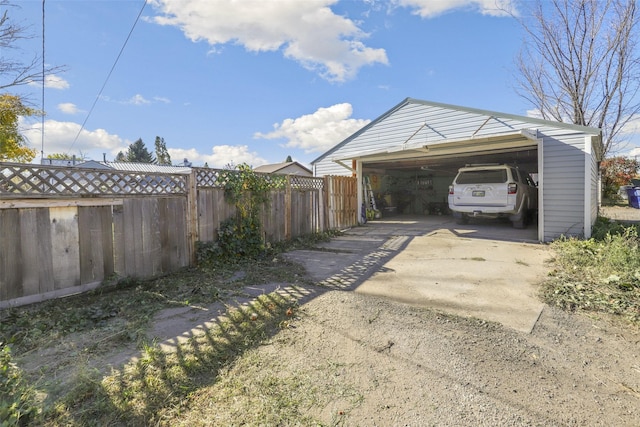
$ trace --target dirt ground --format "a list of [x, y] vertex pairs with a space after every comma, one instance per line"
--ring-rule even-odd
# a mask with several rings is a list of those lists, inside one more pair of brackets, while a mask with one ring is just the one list
[[[314, 384], [316, 390], [326, 390], [325, 397], [309, 409], [309, 414], [327, 425], [363, 426], [636, 426], [640, 425], [640, 331], [608, 319], [563, 312], [546, 305], [530, 334], [477, 318], [461, 317], [436, 309], [420, 307], [348, 290], [331, 290], [324, 287], [310, 286], [295, 296], [301, 303], [289, 327], [278, 332], [269, 342], [255, 350], [261, 360], [269, 360], [282, 377], [294, 376]], [[136, 354], [130, 348], [105, 354], [92, 363], [115, 364], [124, 363]], [[192, 316], [170, 317], [161, 317], [177, 331], [187, 330], [202, 322]], [[195, 405], [188, 410], [203, 420], [212, 419], [210, 412], [225, 409], [209, 405]], [[64, 353], [76, 349], [52, 348], [45, 355], [47, 360], [60, 359]], [[246, 301], [257, 294], [274, 290], [273, 286], [246, 289]], [[33, 358], [30, 367], [41, 366], [42, 359]], [[234, 425], [243, 425], [243, 419], [228, 420]], [[338, 382], [342, 392], [334, 394]]]
[[530, 425], [551, 426], [635, 426], [640, 425], [640, 365], [638, 332], [616, 327], [608, 322], [565, 313], [546, 306], [532, 334], [525, 334], [494, 323], [458, 317], [356, 293], [332, 291], [317, 298], [301, 307], [301, 314], [295, 328], [281, 332], [272, 344], [261, 348], [266, 358], [280, 359], [282, 369], [297, 375], [311, 375], [320, 366], [340, 366], [337, 371], [328, 376], [317, 375], [313, 380], [330, 384], [336, 380], [349, 385], [360, 398], [355, 402], [341, 396], [332, 396], [328, 404], [314, 409], [320, 419], [330, 423], [339, 413], [345, 426], [418, 426], [431, 425], [464, 426]]

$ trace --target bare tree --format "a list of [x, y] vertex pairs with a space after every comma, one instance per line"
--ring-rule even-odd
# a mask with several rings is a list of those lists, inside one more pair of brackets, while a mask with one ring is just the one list
[[601, 161], [609, 152], [614, 152], [621, 141], [621, 130], [640, 110], [640, 103], [637, 97], [640, 86], [640, 59], [637, 48], [638, 34], [638, 14], [635, 0], [536, 0], [530, 12], [519, 19], [528, 36], [517, 62], [519, 73], [519, 94], [533, 104], [545, 119], [601, 128], [603, 135], [601, 146], [596, 147], [596, 154]]
[[23, 60], [5, 56], [6, 52], [19, 49], [20, 41], [34, 37], [28, 32], [29, 28], [18, 24], [11, 19], [9, 15], [10, 7], [17, 7], [9, 2], [9, 0], [0, 0], [0, 52], [2, 52], [2, 56], [0, 56], [0, 90], [36, 82], [42, 82], [46, 75], [53, 74], [64, 71], [64, 67], [42, 67], [42, 57], [36, 53], [29, 59]]

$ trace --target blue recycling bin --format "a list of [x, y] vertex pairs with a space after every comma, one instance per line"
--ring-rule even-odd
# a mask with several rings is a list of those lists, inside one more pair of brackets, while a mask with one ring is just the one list
[[634, 207], [632, 208], [640, 209], [640, 187], [631, 187], [633, 188], [628, 188], [627, 191], [629, 206]]

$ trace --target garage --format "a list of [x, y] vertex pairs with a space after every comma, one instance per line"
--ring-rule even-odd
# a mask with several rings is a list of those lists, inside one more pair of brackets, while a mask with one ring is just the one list
[[597, 216], [598, 202], [598, 165], [593, 150], [602, 135], [598, 129], [502, 113], [407, 98], [360, 130], [326, 152], [312, 162], [314, 176], [335, 175], [354, 175], [358, 177], [359, 206], [364, 206], [361, 222], [366, 220], [366, 212], [377, 217], [401, 215], [450, 215], [447, 200], [449, 187], [459, 168], [469, 164], [510, 164], [529, 172], [538, 186], [538, 208], [536, 218], [529, 226], [537, 228], [539, 242], [550, 241], [562, 235], [590, 237], [592, 226]]

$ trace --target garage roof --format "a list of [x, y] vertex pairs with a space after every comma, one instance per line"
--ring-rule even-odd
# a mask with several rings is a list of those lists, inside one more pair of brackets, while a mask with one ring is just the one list
[[[403, 156], [410, 157], [418, 155], [427, 156], [430, 150], [433, 156], [438, 150], [440, 155], [445, 155], [445, 149], [456, 149], [458, 153], [466, 147], [471, 151], [482, 149], [490, 149], [492, 145], [503, 143], [515, 146], [533, 145], [537, 128], [554, 128], [560, 130], [577, 131], [586, 133], [599, 137], [600, 129], [479, 109], [427, 101], [410, 98], [406, 99], [376, 119], [311, 162], [315, 164], [325, 159], [339, 161], [356, 158], [370, 161], [374, 159], [383, 159], [387, 156], [397, 159]], [[360, 146], [355, 152], [353, 149], [339, 150], [369, 131], [382, 135], [378, 139], [385, 140], [384, 144], [369, 144], [373, 148], [369, 151], [363, 151]], [[398, 122], [398, 111], [403, 109], [402, 122]]]

